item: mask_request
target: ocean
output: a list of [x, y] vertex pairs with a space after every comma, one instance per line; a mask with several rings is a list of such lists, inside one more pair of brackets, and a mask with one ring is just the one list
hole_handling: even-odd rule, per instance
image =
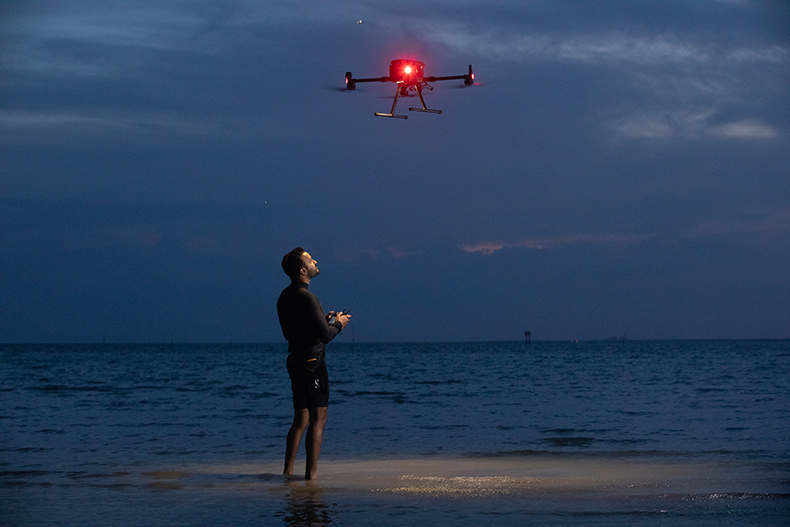
[[[0, 526], [17, 526], [378, 525], [386, 526], [441, 525], [790, 525], [790, 341], [631, 341], [329, 344], [327, 350], [331, 394], [317, 483], [281, 476], [285, 437], [293, 417], [284, 344], [148, 344], [0, 345]], [[301, 445], [296, 471], [303, 474], [305, 445]]]

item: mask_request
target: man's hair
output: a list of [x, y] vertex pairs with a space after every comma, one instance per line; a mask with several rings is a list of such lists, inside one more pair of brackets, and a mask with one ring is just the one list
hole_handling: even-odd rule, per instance
[[306, 252], [302, 247], [296, 247], [282, 258], [282, 267], [286, 275], [288, 275], [292, 280], [298, 278], [299, 272], [304, 265], [304, 261], [301, 256]]

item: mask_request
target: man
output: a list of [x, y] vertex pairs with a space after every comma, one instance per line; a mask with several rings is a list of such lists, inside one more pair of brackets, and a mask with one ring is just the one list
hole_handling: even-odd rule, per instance
[[329, 389], [325, 358], [325, 344], [331, 341], [349, 323], [350, 315], [331, 311], [325, 315], [319, 300], [307, 289], [311, 279], [319, 274], [316, 261], [300, 246], [283, 256], [282, 268], [291, 280], [291, 284], [283, 290], [277, 302], [278, 317], [284, 336], [289, 343], [287, 365], [293, 393], [294, 419], [287, 436], [284, 475], [292, 475], [295, 459], [303, 434], [307, 430], [305, 445], [307, 457], [305, 479], [317, 479], [317, 467], [322, 441], [322, 435], [326, 423]]

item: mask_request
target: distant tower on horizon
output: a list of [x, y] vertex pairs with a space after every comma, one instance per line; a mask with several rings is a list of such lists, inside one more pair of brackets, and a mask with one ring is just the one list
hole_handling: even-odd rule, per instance
[[531, 331], [526, 331], [524, 332], [525, 338], [525, 343], [526, 345], [530, 345], [531, 343]]

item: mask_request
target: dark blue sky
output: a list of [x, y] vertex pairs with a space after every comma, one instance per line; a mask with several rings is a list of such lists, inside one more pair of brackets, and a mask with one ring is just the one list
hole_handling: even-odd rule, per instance
[[[310, 286], [328, 309], [352, 308], [354, 319], [341, 339], [361, 341], [513, 340], [532, 330], [533, 339], [660, 338], [789, 338], [790, 327], [790, 1], [614, 1], [610, 2], [488, 1], [117, 2], [103, 1], [3, 2], [0, 17], [0, 341], [282, 341], [273, 304], [288, 280], [278, 265], [283, 254], [301, 244], [318, 260], [322, 273]], [[396, 57], [425, 61], [427, 75], [460, 75], [472, 64], [480, 85], [461, 89], [462, 81], [437, 82], [425, 101], [443, 115], [411, 113], [407, 121], [374, 117], [374, 111], [389, 111], [394, 85], [374, 83], [343, 92], [345, 71], [360, 77], [382, 77]]]

